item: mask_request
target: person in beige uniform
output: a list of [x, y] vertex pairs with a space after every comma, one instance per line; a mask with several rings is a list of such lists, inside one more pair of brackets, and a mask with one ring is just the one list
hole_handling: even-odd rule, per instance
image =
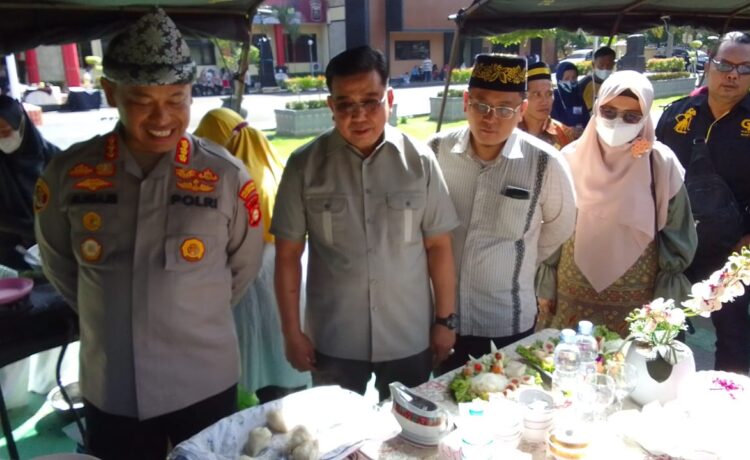
[[[389, 383], [397, 380], [411, 387], [428, 380], [433, 364], [446, 358], [454, 342], [454, 275], [450, 231], [459, 224], [436, 160], [428, 148], [386, 124], [394, 93], [387, 85], [388, 72], [382, 53], [365, 46], [345, 51], [332, 59], [325, 72], [330, 95], [328, 100], [336, 126], [294, 153], [289, 159], [279, 187], [271, 228], [277, 247], [275, 278], [287, 358], [298, 371], [312, 371], [314, 385], [337, 384], [363, 394], [372, 371], [376, 376], [376, 387], [382, 400], [389, 396]], [[307, 284], [307, 305], [304, 329], [299, 316], [300, 262], [307, 238], [310, 248]]]
[[109, 104], [118, 108], [120, 121], [112, 132], [76, 145], [50, 163], [35, 187], [36, 230], [46, 275], [79, 315], [81, 340], [81, 383], [92, 455], [105, 459], [164, 459], [169, 444], [175, 445], [236, 410], [236, 385], [239, 375], [239, 353], [231, 308], [258, 272], [262, 249], [262, 218], [256, 189], [244, 166], [218, 145], [187, 134], [195, 65], [175, 24], [160, 10], [147, 14], [111, 42], [104, 59], [103, 85]]

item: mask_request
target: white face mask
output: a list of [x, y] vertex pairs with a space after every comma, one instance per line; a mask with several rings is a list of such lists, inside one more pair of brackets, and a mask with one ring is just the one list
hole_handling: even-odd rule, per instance
[[11, 154], [18, 150], [22, 144], [23, 138], [19, 130], [14, 130], [10, 136], [4, 138], [0, 138], [0, 151], [6, 154]]
[[594, 73], [597, 78], [601, 80], [605, 80], [611, 75], [612, 71], [613, 70], [603, 69], [594, 69]]
[[614, 120], [607, 120], [597, 116], [596, 121], [596, 130], [599, 137], [603, 142], [612, 147], [619, 147], [635, 139], [643, 127], [644, 121], [634, 124], [625, 123], [622, 119], [618, 118]]

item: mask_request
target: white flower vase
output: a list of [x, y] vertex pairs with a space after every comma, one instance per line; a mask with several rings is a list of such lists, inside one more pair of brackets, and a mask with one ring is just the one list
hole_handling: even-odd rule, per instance
[[656, 352], [650, 346], [629, 342], [625, 361], [635, 366], [638, 373], [638, 378], [635, 390], [630, 394], [630, 398], [638, 404], [642, 406], [653, 401], [658, 401], [662, 404], [675, 398], [677, 394], [680, 383], [695, 372], [695, 360], [692, 352], [687, 345], [675, 339], [673, 343], [676, 354], [676, 364], [672, 365], [671, 372], [666, 380], [659, 382], [651, 376], [647, 367], [648, 363], [656, 359]]

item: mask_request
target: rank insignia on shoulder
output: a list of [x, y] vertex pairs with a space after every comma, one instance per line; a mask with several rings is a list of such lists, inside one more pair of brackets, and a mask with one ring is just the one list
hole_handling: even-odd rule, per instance
[[41, 178], [38, 178], [35, 187], [33, 198], [33, 204], [34, 212], [38, 213], [46, 209], [50, 199], [50, 193], [49, 188], [45, 180]]
[[102, 217], [97, 213], [92, 211], [86, 213], [82, 218], [82, 223], [85, 229], [92, 232], [96, 232], [101, 228], [102, 224]]
[[111, 135], [107, 137], [106, 142], [105, 148], [105, 152], [104, 156], [106, 160], [111, 161], [115, 160], [119, 157], [118, 148], [117, 137], [115, 134], [111, 134]]
[[190, 161], [190, 156], [191, 150], [190, 143], [187, 138], [184, 137], [180, 139], [177, 145], [175, 155], [175, 161], [178, 163], [187, 165]]
[[90, 175], [94, 173], [94, 168], [86, 164], [82, 163], [78, 163], [69, 170], [68, 175], [70, 177], [85, 177]]
[[181, 245], [180, 250], [181, 255], [186, 261], [191, 262], [196, 262], [200, 261], [204, 257], [205, 251], [205, 246], [202, 240], [193, 237], [184, 240]]
[[74, 186], [74, 188], [79, 189], [88, 190], [93, 192], [98, 190], [112, 187], [113, 183], [109, 181], [99, 178], [88, 178], [78, 182]]
[[80, 246], [81, 256], [85, 261], [90, 262], [97, 262], [101, 259], [102, 251], [102, 246], [95, 238], [91, 237], [87, 237], [82, 241]]
[[177, 181], [176, 184], [178, 188], [182, 190], [195, 192], [206, 193], [213, 192], [216, 188], [212, 185], [203, 183], [197, 179], [190, 181]]
[[116, 169], [114, 163], [106, 162], [108, 163], [101, 163], [95, 166], [95, 175], [102, 177], [109, 177], [114, 176]]

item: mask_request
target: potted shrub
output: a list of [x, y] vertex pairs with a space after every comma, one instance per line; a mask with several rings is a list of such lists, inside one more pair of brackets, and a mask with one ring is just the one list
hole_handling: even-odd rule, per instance
[[301, 100], [288, 102], [284, 109], [276, 109], [275, 112], [277, 127], [275, 132], [279, 135], [296, 136], [313, 135], [321, 133], [333, 125], [330, 111], [324, 99], [303, 101]]
[[654, 98], [661, 98], [679, 95], [684, 95], [690, 93], [695, 87], [695, 78], [688, 72], [684, 70], [685, 66], [684, 60], [678, 57], [660, 59], [656, 58], [648, 60], [646, 64], [646, 75], [652, 83], [654, 90]]
[[[455, 121], [464, 119], [463, 104], [463, 96], [464, 90], [457, 88], [449, 88], [446, 100], [446, 104], [443, 121]], [[466, 69], [453, 69], [451, 72], [451, 83], [456, 84], [467, 84], [470, 78], [472, 70], [470, 67]], [[440, 91], [436, 97], [430, 97], [430, 120], [438, 120], [444, 91]]]

